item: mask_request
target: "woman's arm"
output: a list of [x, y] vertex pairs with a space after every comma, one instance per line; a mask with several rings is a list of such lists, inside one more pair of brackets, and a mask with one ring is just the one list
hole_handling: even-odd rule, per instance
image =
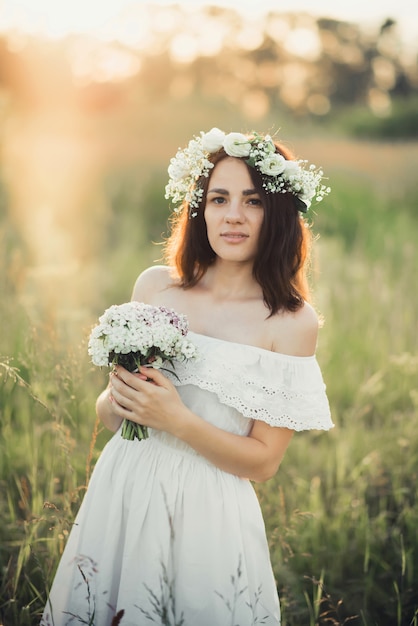
[[116, 367], [117, 374], [111, 374], [111, 402], [114, 414], [122, 419], [126, 418], [158, 430], [166, 431], [184, 441], [222, 470], [259, 482], [267, 480], [275, 475], [294, 431], [284, 428], [271, 427], [262, 422], [255, 422], [248, 437], [227, 432], [205, 421], [187, 408], [183, 403], [174, 386], [160, 371], [149, 368], [140, 368], [140, 375], [131, 374], [123, 368]]
[[187, 443], [221, 469], [256, 482], [262, 482], [266, 481], [275, 475], [278, 469], [293, 435], [294, 431], [284, 428], [272, 427], [261, 421], [255, 421], [249, 436], [245, 437], [224, 431], [193, 415], [193, 419], [185, 420], [177, 436]]
[[108, 386], [98, 397], [96, 403], [96, 413], [100, 420], [101, 420], [105, 427], [114, 432], [116, 432], [121, 424], [123, 419], [114, 411], [114, 403], [112, 402], [110, 390], [110, 382]]

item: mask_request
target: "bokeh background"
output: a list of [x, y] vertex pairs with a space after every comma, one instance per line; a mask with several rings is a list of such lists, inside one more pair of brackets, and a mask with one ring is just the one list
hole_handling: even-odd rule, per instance
[[297, 155], [325, 168], [333, 193], [310, 213], [316, 240], [311, 279], [317, 309], [324, 318], [318, 349], [336, 427], [330, 434], [302, 434], [296, 437], [276, 478], [256, 487], [262, 503], [283, 610], [283, 626], [354, 624], [358, 626], [414, 626], [418, 625], [417, 382], [417, 297], [418, 26], [409, 3], [349, 3], [335, 8], [335, 2], [272, 1], [164, 2], [5, 0], [0, 5], [0, 309], [2, 328], [0, 339], [0, 622], [6, 626], [37, 624], [55, 568], [96, 459], [109, 436], [95, 421], [94, 400], [106, 382], [106, 373], [91, 367], [86, 352], [88, 332], [105, 307], [128, 300], [137, 273], [161, 258], [160, 243], [169, 231], [169, 208], [164, 197], [167, 162], [193, 135], [217, 125], [226, 131], [269, 131], [292, 148]]

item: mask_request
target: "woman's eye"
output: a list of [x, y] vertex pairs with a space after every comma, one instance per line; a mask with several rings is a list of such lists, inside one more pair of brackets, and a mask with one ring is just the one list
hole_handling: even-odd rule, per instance
[[221, 196], [217, 197], [212, 198], [212, 202], [216, 204], [221, 204], [225, 202], [225, 198]]
[[258, 198], [250, 198], [248, 202], [249, 202], [250, 205], [255, 206], [262, 206], [262, 203], [260, 199]]

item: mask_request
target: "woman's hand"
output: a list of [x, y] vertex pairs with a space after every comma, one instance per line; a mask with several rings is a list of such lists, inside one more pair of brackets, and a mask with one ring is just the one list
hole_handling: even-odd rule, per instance
[[139, 373], [131, 373], [121, 366], [116, 366], [110, 377], [110, 388], [109, 399], [113, 404], [113, 411], [122, 419], [127, 419], [151, 428], [168, 432], [175, 435], [183, 420], [189, 411], [182, 402], [175, 387], [162, 372], [151, 367], [140, 367]]

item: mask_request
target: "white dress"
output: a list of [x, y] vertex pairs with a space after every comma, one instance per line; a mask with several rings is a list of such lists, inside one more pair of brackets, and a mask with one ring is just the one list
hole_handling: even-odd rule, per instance
[[[119, 430], [106, 445], [97, 463], [59, 565], [41, 624], [59, 626], [85, 624], [110, 626], [116, 613], [124, 611], [120, 626], [145, 626], [153, 623], [169, 626], [280, 626], [280, 608], [260, 506], [250, 481], [220, 470], [183, 442], [165, 433], [149, 429], [149, 438], [141, 442], [123, 440]], [[296, 430], [329, 429], [332, 425], [323, 379], [315, 356], [297, 357], [278, 354], [264, 349], [190, 333], [190, 337], [197, 345], [200, 357], [197, 361], [176, 364], [175, 371], [179, 379], [169, 375], [186, 405], [202, 418], [227, 431], [245, 436], [249, 433], [253, 419]]]

